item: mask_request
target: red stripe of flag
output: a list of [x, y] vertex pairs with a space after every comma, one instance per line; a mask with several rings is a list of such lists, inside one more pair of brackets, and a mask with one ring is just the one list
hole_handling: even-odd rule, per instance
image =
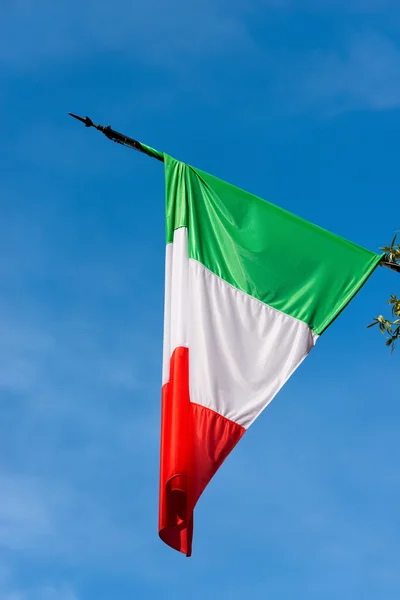
[[173, 548], [189, 556], [191, 556], [193, 528], [193, 512], [197, 501], [210, 480], [245, 432], [243, 427], [208, 408], [191, 402], [189, 392], [189, 349], [179, 346], [173, 353], [170, 363], [170, 381], [163, 386], [162, 395], [161, 451], [159, 518], [159, 535], [164, 542]]

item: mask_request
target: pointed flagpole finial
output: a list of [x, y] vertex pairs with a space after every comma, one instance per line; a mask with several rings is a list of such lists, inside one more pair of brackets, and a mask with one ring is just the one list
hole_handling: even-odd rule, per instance
[[74, 118], [80, 121], [85, 124], [86, 127], [90, 127], [95, 125], [94, 124], [91, 119], [87, 116], [84, 118], [77, 115], [73, 113], [69, 112], [68, 113], [69, 115]]

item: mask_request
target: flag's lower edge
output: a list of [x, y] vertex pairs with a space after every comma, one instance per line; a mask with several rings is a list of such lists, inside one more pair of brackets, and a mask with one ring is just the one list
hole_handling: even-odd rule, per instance
[[170, 380], [162, 388], [162, 419], [161, 442], [159, 536], [164, 542], [173, 548], [190, 557], [192, 549], [193, 523], [193, 512], [197, 501], [210, 480], [245, 432], [243, 427], [208, 408], [190, 401], [189, 386], [189, 348], [179, 347], [174, 350], [170, 363]]

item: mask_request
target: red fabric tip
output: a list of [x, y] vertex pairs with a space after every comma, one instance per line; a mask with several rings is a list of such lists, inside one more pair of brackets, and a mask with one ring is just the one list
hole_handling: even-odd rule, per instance
[[208, 483], [245, 432], [243, 427], [210, 409], [190, 401], [189, 390], [189, 349], [179, 346], [173, 353], [170, 363], [170, 381], [163, 386], [162, 396], [161, 448], [159, 514], [159, 534], [163, 542], [190, 557], [192, 552], [193, 514], [196, 503]]

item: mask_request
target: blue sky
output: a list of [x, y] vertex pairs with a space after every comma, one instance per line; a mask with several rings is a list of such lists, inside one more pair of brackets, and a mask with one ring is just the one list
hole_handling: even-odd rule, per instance
[[3, 0], [1, 8], [0, 69], [1, 146], [0, 293], [0, 597], [4, 600], [120, 600], [164, 598], [217, 599], [397, 600], [400, 594], [399, 451], [398, 355], [390, 355], [377, 331], [365, 329], [372, 317], [386, 310], [386, 301], [399, 283], [394, 273], [380, 268], [320, 341], [311, 355], [249, 431], [207, 489], [196, 510], [194, 554], [190, 561], [162, 544], [157, 537], [158, 472], [164, 257], [164, 183], [161, 163], [111, 143], [67, 117], [67, 110], [90, 116], [259, 195], [372, 250], [388, 242], [399, 224], [395, 214], [399, 196], [398, 155], [400, 132], [400, 9], [397, 0], [149, 0], [142, 2]]

